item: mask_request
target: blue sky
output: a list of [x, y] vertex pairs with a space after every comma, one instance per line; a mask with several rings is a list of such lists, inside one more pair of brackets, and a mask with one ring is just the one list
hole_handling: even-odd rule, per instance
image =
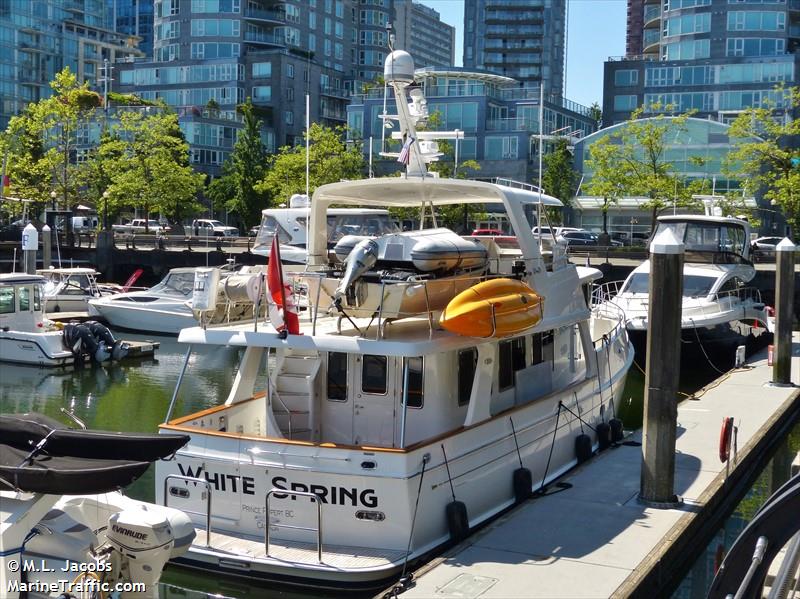
[[[626, 0], [569, 0], [568, 46], [567, 55], [567, 83], [566, 98], [588, 106], [595, 101], [602, 103], [603, 62], [610, 56], [622, 56], [625, 50]], [[456, 65], [461, 65], [462, 58], [463, 16], [463, 0], [420, 0], [420, 2], [437, 10], [443, 21], [456, 27]]]

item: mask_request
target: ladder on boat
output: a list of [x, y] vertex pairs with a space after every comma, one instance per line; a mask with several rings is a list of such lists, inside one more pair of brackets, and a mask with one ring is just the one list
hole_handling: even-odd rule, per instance
[[314, 409], [316, 396], [315, 381], [321, 365], [321, 358], [318, 351], [287, 350], [282, 356], [278, 356], [275, 370], [272, 376], [273, 412], [277, 424], [281, 431], [288, 439], [299, 440], [312, 440], [315, 431], [313, 430], [315, 419]]

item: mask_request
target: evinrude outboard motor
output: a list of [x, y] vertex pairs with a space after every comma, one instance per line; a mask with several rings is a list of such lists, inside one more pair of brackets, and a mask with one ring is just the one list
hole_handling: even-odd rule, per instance
[[360, 241], [349, 254], [345, 262], [346, 269], [341, 281], [334, 294], [334, 300], [337, 304], [343, 295], [349, 293], [355, 281], [372, 268], [377, 263], [379, 252], [379, 244], [373, 239], [368, 238]]
[[[98, 351], [94, 353], [96, 361], [101, 362], [105, 361], [111, 358], [116, 361], [120, 360], [127, 356], [129, 349], [129, 345], [119, 340], [116, 340], [108, 327], [96, 321], [86, 321], [85, 324], [97, 341], [99, 346]], [[104, 351], [100, 352], [101, 346]]]

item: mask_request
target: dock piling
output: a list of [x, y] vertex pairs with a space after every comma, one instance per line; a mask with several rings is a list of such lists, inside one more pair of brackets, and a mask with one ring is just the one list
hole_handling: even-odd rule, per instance
[[773, 369], [772, 383], [776, 385], [791, 385], [792, 325], [794, 308], [794, 272], [796, 247], [788, 238], [784, 238], [776, 247], [776, 282], [775, 329]]
[[643, 503], [657, 507], [673, 507], [680, 502], [674, 491], [677, 414], [677, 384], [680, 373], [680, 346], [684, 249], [683, 243], [677, 239], [672, 231], [667, 230], [657, 236], [651, 244], [648, 321], [645, 387], [641, 477], [639, 499]]
[[24, 257], [25, 273], [31, 275], [36, 273], [36, 256], [38, 249], [38, 232], [34, 224], [28, 223], [23, 230], [22, 241], [22, 248]]
[[42, 269], [49, 269], [52, 264], [52, 236], [51, 229], [46, 223], [42, 228], [41, 232], [42, 234]]

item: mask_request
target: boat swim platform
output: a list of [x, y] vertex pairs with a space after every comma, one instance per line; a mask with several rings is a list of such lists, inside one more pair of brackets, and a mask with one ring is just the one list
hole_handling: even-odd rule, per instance
[[[301, 566], [315, 567], [319, 566], [316, 542], [289, 541], [281, 539], [270, 539], [270, 553], [266, 554], [265, 541], [264, 537], [254, 537], [234, 536], [212, 531], [210, 537], [210, 547], [208, 551], [218, 554], [226, 554], [248, 560], [267, 560], [278, 566], [289, 564], [297, 564]], [[401, 550], [379, 549], [364, 547], [342, 546], [322, 543], [322, 564], [329, 569], [342, 571], [369, 570], [380, 568], [389, 568], [394, 563], [402, 562], [405, 552]], [[206, 531], [204, 527], [196, 527], [193, 549], [201, 551], [205, 550]]]
[[[704, 548], [721, 524], [718, 516], [732, 510], [776, 440], [792, 426], [800, 412], [800, 388], [771, 386], [772, 367], [767, 365], [767, 350], [754, 354], [744, 368], [730, 371], [695, 394], [696, 399], [683, 400], [678, 407], [674, 492], [683, 500], [678, 508], [658, 509], [639, 502], [642, 429], [628, 436], [621, 445], [606, 450], [569, 472], [557, 482], [568, 485], [550, 485], [548, 493], [525, 501], [447, 552], [415, 570], [413, 581], [401, 595], [404, 599], [446, 597], [493, 599], [662, 597], [671, 589], [667, 587], [692, 564], [699, 542]], [[738, 455], [726, 480], [725, 464], [720, 461], [718, 451], [721, 420], [732, 415], [738, 428]], [[799, 381], [800, 334], [794, 333], [792, 353], [792, 382]]]

